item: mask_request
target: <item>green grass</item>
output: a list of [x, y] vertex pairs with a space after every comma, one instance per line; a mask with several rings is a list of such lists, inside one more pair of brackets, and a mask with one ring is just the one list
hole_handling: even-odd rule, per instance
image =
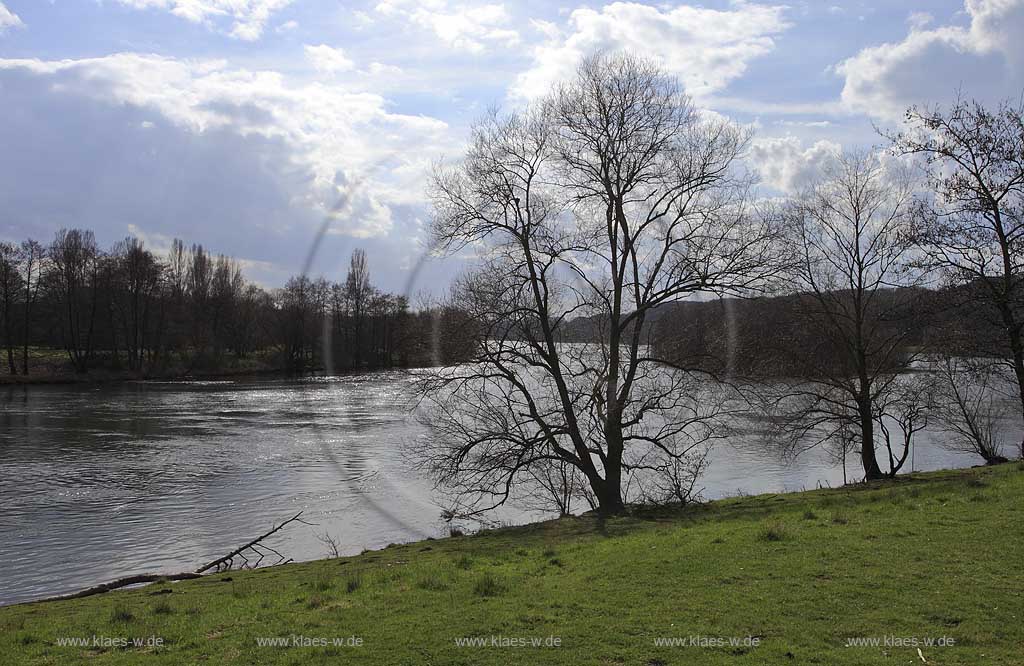
[[[495, 664], [681, 665], [696, 664], [820, 664], [824, 666], [922, 663], [915, 647], [844, 647], [848, 637], [954, 638], [954, 646], [921, 648], [927, 664], [1022, 664], [1024, 639], [1024, 467], [1015, 463], [990, 468], [925, 474], [869, 486], [731, 499], [683, 509], [651, 510], [601, 523], [593, 515], [395, 547], [356, 556], [221, 575], [64, 602], [19, 605], [0, 609], [0, 664], [169, 664]], [[543, 639], [557, 636], [562, 647], [459, 647], [455, 638], [493, 636]], [[60, 647], [59, 637], [161, 638], [162, 645]], [[757, 638], [757, 646], [670, 647], [655, 644], [656, 638]], [[342, 638], [341, 646], [260, 647], [257, 637]], [[344, 645], [357, 637], [361, 646]]]

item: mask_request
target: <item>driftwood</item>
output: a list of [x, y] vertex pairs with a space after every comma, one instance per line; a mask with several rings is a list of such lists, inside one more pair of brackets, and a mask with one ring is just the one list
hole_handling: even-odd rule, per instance
[[166, 580], [171, 581], [191, 579], [203, 577], [199, 574], [190, 572], [174, 574], [142, 574], [125, 577], [71, 594], [55, 596], [39, 600], [39, 602], [45, 602], [67, 600], [81, 598], [103, 593], [116, 589], [132, 585]]
[[[212, 568], [218, 572], [232, 569], [234, 558], [239, 557], [244, 561], [242, 568], [256, 568], [265, 556], [264, 550], [274, 553], [280, 559], [274, 564], [281, 564], [289, 562], [279, 552], [267, 546], [260, 544], [261, 541], [276, 533], [290, 523], [296, 521], [309, 525], [299, 519], [302, 514], [301, 510], [296, 515], [276, 526], [271, 530], [228, 554], [211, 562], [196, 570], [195, 574], [201, 574]], [[255, 563], [251, 565], [244, 553], [248, 550], [259, 556]]]
[[[296, 521], [308, 525], [305, 521], [300, 520], [301, 511], [294, 516], [274, 527], [271, 530], [222, 557], [215, 560], [192, 572], [168, 574], [142, 574], [124, 577], [74, 593], [41, 599], [37, 602], [46, 602], [76, 599], [95, 595], [133, 585], [163, 581], [174, 581], [201, 578], [203, 573], [211, 569], [219, 572], [232, 569], [235, 558], [240, 558], [244, 561], [240, 568], [257, 568], [269, 552], [275, 554], [278, 558], [274, 565], [290, 563], [292, 559], [286, 559], [276, 550], [260, 543], [289, 524]], [[254, 563], [245, 555], [246, 551], [257, 556]]]

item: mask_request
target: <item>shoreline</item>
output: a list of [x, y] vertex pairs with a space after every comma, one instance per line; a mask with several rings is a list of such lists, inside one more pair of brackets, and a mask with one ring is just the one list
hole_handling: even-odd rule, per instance
[[[72, 600], [23, 602], [0, 607], [0, 651], [27, 665], [82, 658], [82, 648], [57, 645], [62, 636], [162, 636], [160, 649], [88, 650], [89, 664], [228, 662], [292, 664], [297, 653], [257, 643], [265, 636], [313, 635], [361, 637], [359, 663], [421, 663], [425, 652], [437, 663], [502, 664], [516, 662], [573, 664], [584, 654], [594, 663], [733, 663], [739, 651], [706, 645], [700, 652], [656, 643], [662, 636], [734, 636], [759, 637], [742, 652], [764, 664], [812, 663], [859, 664], [883, 658], [917, 660], [917, 651], [908, 647], [850, 647], [842, 642], [858, 636], [949, 636], [957, 643], [942, 650], [923, 648], [925, 658], [946, 664], [1012, 664], [1024, 633], [1015, 594], [1021, 574], [1001, 566], [1024, 548], [1024, 535], [1011, 526], [1024, 498], [1024, 463], [923, 473], [841, 488], [731, 498], [685, 507], [646, 507], [602, 521], [590, 514], [439, 539], [427, 539], [348, 556], [249, 570], [233, 570], [174, 583], [164, 582]], [[562, 650], [516, 652], [480, 649], [470, 654], [452, 639], [488, 635], [560, 637]], [[343, 651], [308, 653], [313, 660], [347, 656]], [[926, 584], [927, 594], [905, 595]], [[612, 628], [599, 619], [617, 617]]]
[[[865, 481], [853, 482], [845, 485], [831, 486], [824, 485], [809, 489], [753, 494], [734, 494], [681, 506], [671, 503], [665, 506], [640, 504], [628, 505], [628, 513], [608, 519], [646, 520], [659, 515], [681, 511], [698, 511], [719, 505], [789, 498], [798, 500], [802, 496], [818, 493], [834, 493], [867, 491], [885, 488], [897, 488], [903, 485], [961, 474], [986, 473], [982, 470], [999, 470], [1015, 466], [1024, 473], [1024, 460], [1012, 459], [1005, 462], [992, 465], [980, 464], [967, 467], [953, 467], [934, 470], [902, 473], [894, 477], [869, 482]], [[257, 569], [228, 571], [264, 571], [283, 566], [300, 566], [336, 559], [349, 559], [386, 551], [393, 548], [508, 531], [513, 532], [565, 521], [582, 520], [601, 521], [595, 509], [581, 514], [492, 528], [482, 528], [474, 532], [461, 533], [457, 536], [433, 537], [393, 543], [381, 547], [364, 549], [360, 554], [292, 561], [286, 564], [269, 566]], [[52, 596], [6, 603], [0, 602], [0, 610], [20, 605], [69, 601], [74, 599], [74, 595], [87, 588], [83, 587]], [[142, 583], [129, 589], [141, 589], [155, 583]], [[100, 581], [88, 587], [100, 586], [111, 581]], [[218, 573], [203, 573], [201, 577], [214, 576]], [[173, 573], [163, 572], [165, 576], [178, 575]]]
[[370, 368], [344, 371], [325, 375], [323, 367], [301, 372], [277, 368], [226, 370], [211, 372], [197, 372], [157, 374], [118, 373], [100, 370], [84, 374], [64, 373], [58, 374], [0, 375], [0, 387], [11, 387], [41, 385], [63, 386], [116, 384], [138, 382], [212, 381], [221, 380], [271, 377], [272, 378], [299, 378], [325, 376], [339, 377], [372, 373], [414, 369], [411, 366], [385, 368]]
[[294, 374], [285, 370], [275, 369], [257, 370], [247, 369], [238, 371], [198, 372], [159, 374], [118, 373], [100, 370], [83, 374], [68, 374], [8, 375], [0, 375], [0, 386], [61, 385], [83, 385], [124, 383], [144, 381], [168, 381], [213, 380], [220, 378], [255, 377], [271, 375], [288, 376]]
[[[860, 481], [841, 486], [822, 486], [812, 489], [760, 493], [756, 495], [734, 494], [681, 506], [674, 504], [661, 505], [643, 504], [630, 504], [625, 514], [607, 519], [638, 519], [642, 521], [651, 517], [677, 511], [689, 511], [737, 502], [755, 502], [767, 499], [786, 498], [798, 499], [802, 496], [817, 493], [835, 493], [868, 491], [928, 481], [932, 477], [939, 477], [967, 473], [981, 473], [989, 469], [1004, 469], [1015, 465], [1024, 473], [1024, 459], [1012, 459], [1005, 462], [990, 465], [982, 463], [968, 467], [955, 467], [900, 473], [893, 477], [871, 482]], [[359, 557], [397, 547], [403, 547], [444, 540], [472, 537], [490, 533], [513, 532], [566, 521], [601, 521], [595, 509], [583, 513], [551, 518], [533, 522], [494, 528], [482, 528], [474, 532], [461, 533], [457, 536], [433, 537], [411, 541], [400, 541], [376, 548], [368, 548], [356, 555], [293, 560], [286, 564], [248, 570], [227, 570], [253, 572], [266, 571], [284, 566], [304, 566], [332, 559]], [[0, 610], [30, 603], [44, 603], [73, 600], [74, 595], [87, 588], [83, 587], [54, 595], [5, 603], [0, 601]], [[155, 583], [142, 583], [132, 589], [141, 589]], [[99, 586], [110, 581], [99, 581], [87, 587]], [[156, 575], [170, 576], [178, 574], [164, 572]], [[205, 578], [218, 574], [205, 573], [200, 577]]]

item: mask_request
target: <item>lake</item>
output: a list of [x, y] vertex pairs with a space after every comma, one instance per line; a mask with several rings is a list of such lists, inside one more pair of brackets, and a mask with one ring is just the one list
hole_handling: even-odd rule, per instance
[[[327, 556], [328, 548], [317, 536], [329, 533], [347, 555], [393, 543], [446, 534], [431, 482], [410, 465], [407, 447], [426, 435], [409, 413], [409, 376], [395, 372], [325, 378], [178, 382], [143, 382], [90, 386], [0, 387], [0, 604], [70, 592], [134, 573], [189, 571], [224, 554], [299, 511], [313, 526], [291, 524], [270, 543], [288, 557], [301, 561]], [[746, 493], [775, 492], [842, 484], [843, 472], [820, 452], [811, 452], [790, 465], [765, 449], [755, 422], [738, 429], [745, 434], [717, 446], [701, 485], [707, 498]], [[939, 435], [924, 432], [914, 449], [915, 470], [970, 466], [981, 459], [948, 451], [938, 445]], [[524, 522], [545, 517], [510, 507], [497, 516], [505, 522]], [[857, 462], [850, 460], [851, 476], [856, 476]]]

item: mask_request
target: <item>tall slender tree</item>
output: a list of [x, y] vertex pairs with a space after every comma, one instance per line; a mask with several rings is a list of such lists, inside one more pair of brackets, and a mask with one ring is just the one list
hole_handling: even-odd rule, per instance
[[14, 355], [15, 341], [14, 337], [15, 323], [15, 310], [16, 302], [22, 290], [20, 285], [21, 275], [19, 268], [21, 261], [19, 249], [16, 245], [6, 242], [0, 242], [0, 329], [3, 333], [4, 341], [3, 347], [5, 351], [7, 363], [10, 374], [14, 375], [18, 373]]
[[348, 309], [351, 320], [352, 331], [350, 352], [352, 367], [356, 368], [361, 367], [365, 360], [366, 350], [366, 343], [364, 339], [364, 331], [366, 326], [367, 314], [374, 291], [370, 282], [370, 274], [368, 261], [364, 250], [358, 248], [353, 251], [350, 260], [350, 264], [345, 283], [345, 297], [348, 303]]
[[45, 263], [46, 255], [45, 248], [37, 241], [30, 239], [21, 242], [21, 281], [23, 290], [22, 305], [22, 375], [29, 375], [29, 349], [32, 326], [41, 287], [43, 282], [42, 277], [45, 270]]

